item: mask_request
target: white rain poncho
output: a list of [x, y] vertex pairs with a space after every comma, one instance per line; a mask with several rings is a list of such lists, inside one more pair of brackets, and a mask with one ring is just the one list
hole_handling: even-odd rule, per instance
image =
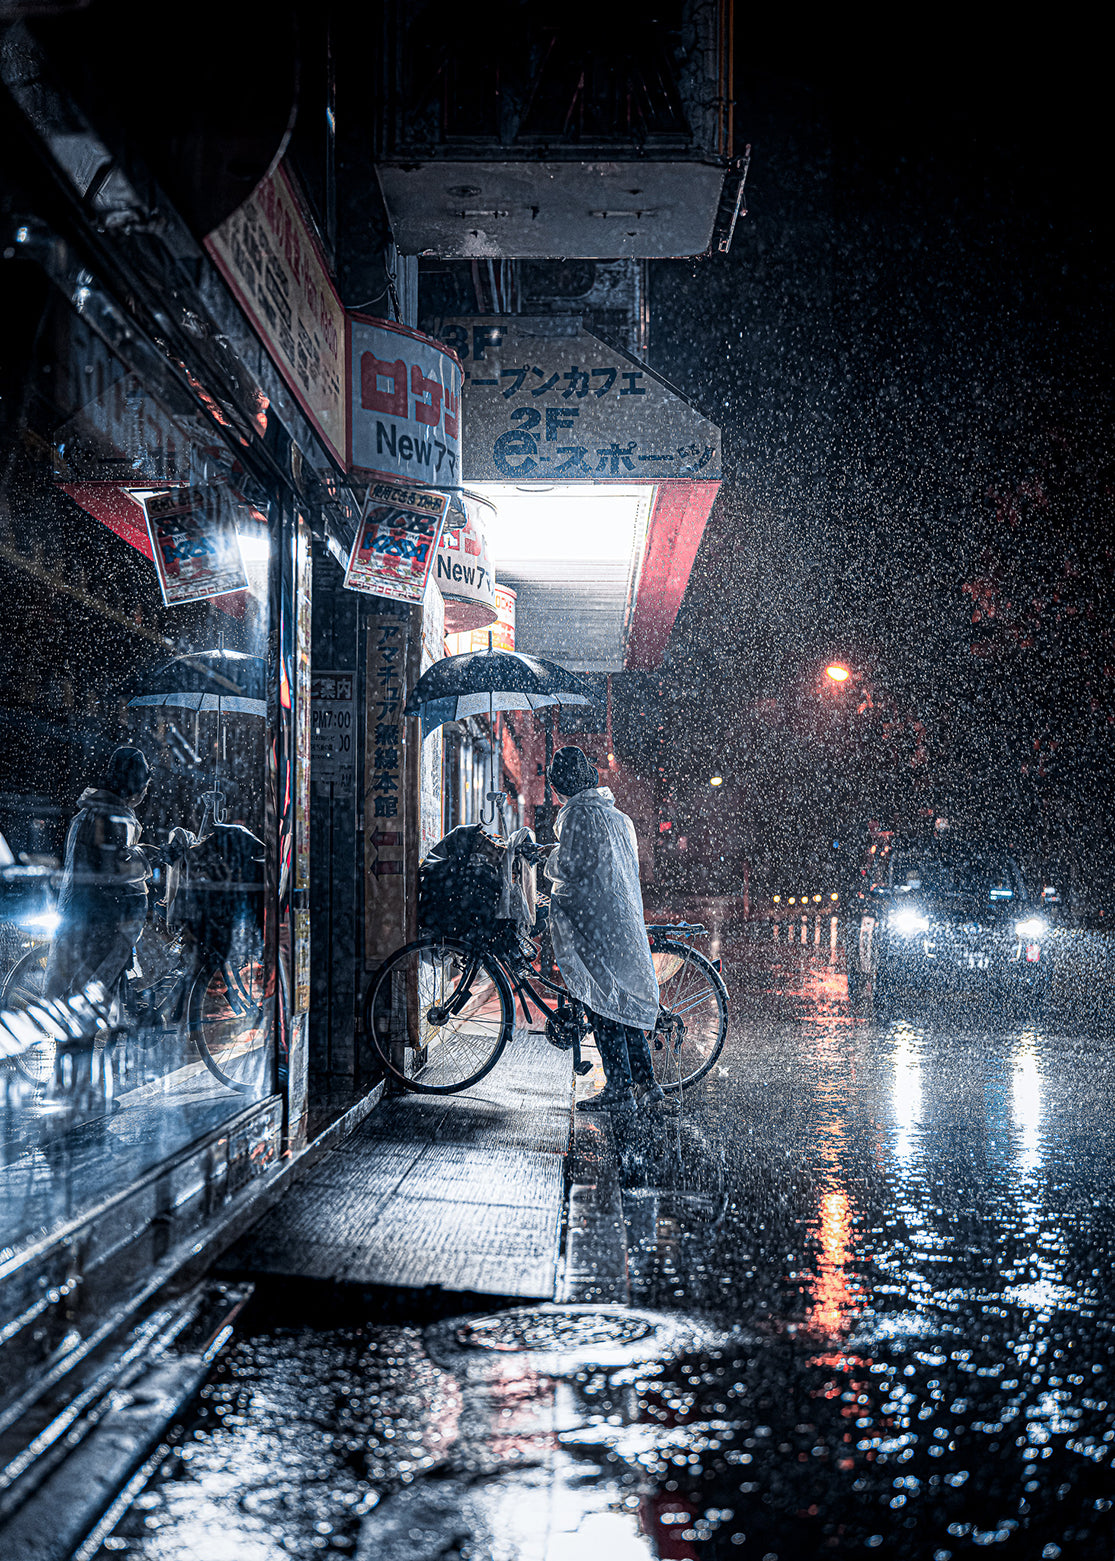
[[551, 881], [551, 919], [554, 954], [567, 988], [583, 1004], [601, 1016], [638, 1029], [653, 1029], [659, 1013], [658, 985], [644, 922], [635, 831], [631, 820], [615, 807], [613, 792], [604, 787], [587, 789], [571, 797], [559, 812], [555, 826], [559, 844], [546, 863], [545, 874]]

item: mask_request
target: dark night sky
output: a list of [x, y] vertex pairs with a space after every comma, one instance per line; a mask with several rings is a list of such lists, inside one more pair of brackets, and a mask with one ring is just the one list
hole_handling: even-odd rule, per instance
[[[741, 27], [736, 141], [754, 144], [747, 215], [730, 257], [652, 265], [652, 361], [724, 428], [726, 479], [667, 658], [666, 691], [695, 688], [699, 701], [674, 700], [664, 720], [671, 751], [684, 767], [740, 743], [752, 768], [763, 760], [746, 733], [748, 701], [764, 694], [789, 700], [827, 656], [843, 655], [947, 730], [987, 728], [986, 714], [1019, 679], [1001, 658], [974, 671], [963, 582], [980, 569], [980, 537], [991, 522], [988, 490], [1048, 467], [1049, 429], [1070, 429], [1075, 462], [1090, 472], [1073, 487], [1083, 529], [1102, 535], [1108, 521], [1094, 507], [1097, 476], [1110, 462], [1110, 373], [1113, 312], [1107, 160], [1111, 150], [1097, 37], [963, 33], [939, 17], [932, 38], [856, 37], [843, 30], [790, 39]], [[1062, 703], [1063, 646], [1027, 663], [1023, 713]], [[968, 765], [974, 780], [995, 762], [989, 747]], [[1091, 584], [1103, 597], [1111, 571], [1104, 566]], [[706, 695], [720, 702], [722, 720], [708, 721]]]

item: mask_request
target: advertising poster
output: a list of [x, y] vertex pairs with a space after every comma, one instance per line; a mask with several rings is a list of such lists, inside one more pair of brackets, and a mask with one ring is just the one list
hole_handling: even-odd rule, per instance
[[235, 523], [235, 503], [228, 489], [216, 486], [171, 489], [147, 495], [142, 501], [163, 601], [169, 607], [246, 589], [248, 584]]
[[363, 516], [356, 533], [345, 576], [346, 588], [411, 604], [422, 602], [449, 503], [448, 494], [390, 483], [372, 483], [369, 488]]

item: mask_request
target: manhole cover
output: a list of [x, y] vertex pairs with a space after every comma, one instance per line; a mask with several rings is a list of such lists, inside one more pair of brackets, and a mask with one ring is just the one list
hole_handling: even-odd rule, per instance
[[654, 1333], [653, 1323], [636, 1315], [565, 1312], [519, 1311], [470, 1320], [458, 1324], [455, 1330], [456, 1341], [462, 1348], [510, 1352], [538, 1351], [567, 1353], [602, 1345], [627, 1345]]
[[606, 1303], [602, 1304], [543, 1304], [472, 1316], [459, 1316], [433, 1324], [424, 1331], [424, 1344], [433, 1361], [449, 1370], [485, 1373], [484, 1361], [514, 1354], [533, 1356], [535, 1365], [553, 1375], [592, 1366], [615, 1367], [668, 1358], [695, 1348], [707, 1348], [723, 1338], [695, 1319]]

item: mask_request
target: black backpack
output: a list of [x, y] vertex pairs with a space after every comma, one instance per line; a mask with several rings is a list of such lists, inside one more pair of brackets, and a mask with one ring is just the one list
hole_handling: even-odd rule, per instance
[[502, 842], [485, 833], [479, 824], [458, 826], [434, 846], [420, 865], [418, 917], [421, 930], [454, 937], [495, 934], [502, 886], [502, 863], [506, 848]]

